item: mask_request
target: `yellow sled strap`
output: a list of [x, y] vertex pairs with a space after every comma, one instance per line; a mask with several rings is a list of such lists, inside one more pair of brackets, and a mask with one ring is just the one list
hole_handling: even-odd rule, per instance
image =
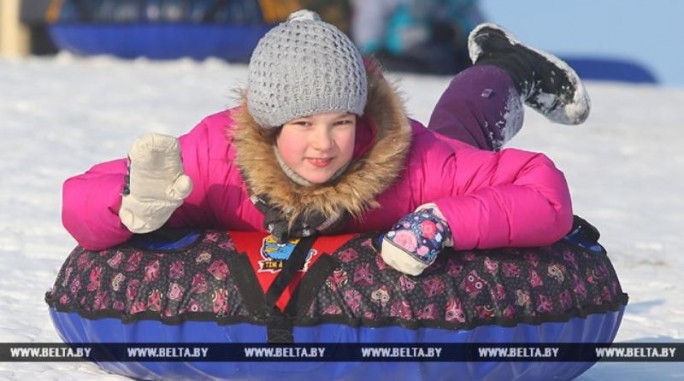
[[49, 23], [54, 23], [58, 21], [61, 11], [62, 6], [65, 0], [51, 0], [46, 10], [45, 15], [46, 21]]
[[285, 20], [289, 14], [297, 10], [301, 9], [301, 5], [299, 1], [295, 0], [259, 0], [261, 11], [262, 9], [263, 21], [266, 23], [277, 23]]

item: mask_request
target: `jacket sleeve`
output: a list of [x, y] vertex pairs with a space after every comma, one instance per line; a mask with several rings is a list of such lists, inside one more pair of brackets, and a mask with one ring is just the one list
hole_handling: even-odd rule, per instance
[[122, 224], [118, 216], [126, 172], [126, 159], [114, 160], [96, 165], [83, 174], [75, 176], [66, 180], [63, 186], [62, 221], [65, 228], [75, 238], [79, 245], [91, 250], [99, 250], [119, 244], [129, 239], [132, 235]]
[[[62, 221], [65, 228], [82, 247], [91, 250], [99, 250], [120, 244], [129, 239], [132, 235], [121, 222], [118, 214], [121, 204], [123, 187], [127, 171], [125, 158], [95, 165], [85, 173], [68, 179], [63, 186]], [[202, 122], [188, 134], [180, 138], [183, 159], [184, 170], [192, 179], [194, 186], [190, 198], [204, 200], [204, 188], [200, 174], [200, 165], [206, 162], [200, 157], [207, 154], [207, 145], [195, 141], [206, 139], [206, 126]], [[189, 205], [185, 203], [174, 212], [169, 221], [174, 227], [181, 227], [191, 222], [202, 226], [204, 224], [196, 219], [212, 215], [201, 211], [197, 205]], [[200, 147], [206, 147], [202, 150], [196, 150]]]
[[442, 176], [425, 176], [421, 202], [435, 202], [451, 227], [455, 249], [539, 246], [550, 244], [563, 237], [571, 229], [573, 217], [570, 194], [564, 175], [546, 155], [513, 149], [491, 152], [468, 148], [454, 150], [446, 157], [437, 154], [439, 162], [427, 159], [422, 173], [439, 167], [443, 171]]

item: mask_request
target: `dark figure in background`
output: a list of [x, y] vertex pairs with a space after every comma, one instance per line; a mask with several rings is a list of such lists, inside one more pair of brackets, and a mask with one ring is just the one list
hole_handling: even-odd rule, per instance
[[376, 0], [372, 1], [354, 0], [351, 35], [363, 54], [375, 56], [387, 70], [414, 72], [428, 74], [456, 74], [470, 65], [467, 49], [467, 36], [473, 28], [483, 21], [476, 0]]

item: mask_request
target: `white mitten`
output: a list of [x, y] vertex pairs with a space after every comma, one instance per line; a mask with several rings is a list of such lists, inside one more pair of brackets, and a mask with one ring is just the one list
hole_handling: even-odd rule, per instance
[[192, 181], [183, 171], [178, 140], [173, 136], [151, 133], [141, 137], [134, 142], [129, 154], [129, 181], [128, 188], [124, 190], [119, 216], [123, 224], [133, 233], [146, 233], [156, 230], [165, 224], [175, 209], [182, 205], [183, 201], [192, 191]]

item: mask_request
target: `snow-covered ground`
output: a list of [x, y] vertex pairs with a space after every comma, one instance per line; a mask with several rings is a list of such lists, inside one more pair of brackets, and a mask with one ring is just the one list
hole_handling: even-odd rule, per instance
[[[234, 88], [245, 84], [246, 67], [212, 60], [204, 62], [180, 61], [169, 62], [123, 61], [107, 58], [82, 59], [63, 54], [55, 58], [0, 59], [0, 342], [60, 342], [48, 316], [44, 295], [75, 242], [60, 225], [61, 183], [68, 177], [86, 170], [94, 163], [124, 156], [133, 140], [148, 130], [177, 135], [186, 132], [205, 115], [235, 104]], [[578, 127], [556, 126], [529, 110], [525, 127], [509, 146], [545, 152], [565, 171], [573, 192], [575, 211], [598, 227], [630, 302], [616, 340], [621, 342], [684, 341], [684, 260], [680, 250], [684, 250], [684, 89], [593, 82], [587, 84], [594, 106], [588, 122]], [[88, 363], [0, 363], [0, 380], [91, 380], [118, 380], [123, 378], [106, 374]], [[583, 380], [684, 379], [684, 363], [600, 363], [581, 376]], [[449, 78], [403, 75], [398, 78], [413, 116], [425, 122]]]

